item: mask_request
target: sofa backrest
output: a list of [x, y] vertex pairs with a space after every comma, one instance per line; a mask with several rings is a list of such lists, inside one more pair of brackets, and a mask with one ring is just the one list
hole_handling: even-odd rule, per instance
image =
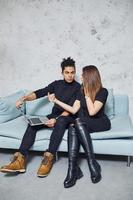
[[105, 106], [105, 110], [104, 110], [106, 115], [110, 118], [108, 119], [112, 119], [116, 116], [118, 116], [127, 115], [129, 112], [129, 100], [127, 95], [125, 94], [115, 94], [113, 93], [113, 89], [108, 89], [108, 96]]
[[44, 97], [37, 99], [31, 102], [32, 101], [27, 101], [26, 104], [25, 109], [26, 107], [26, 115], [43, 115], [41, 116], [45, 115], [50, 114], [52, 110], [53, 104], [54, 103], [49, 102], [47, 97]]
[[129, 112], [129, 99], [127, 95], [121, 94], [115, 94], [114, 97], [114, 110], [115, 116], [123, 115], [127, 115]]
[[[129, 112], [129, 100], [127, 95], [121, 94], [113, 94], [113, 90], [111, 89], [109, 90], [109, 94], [105, 107], [105, 112], [110, 119], [111, 119], [115, 116], [127, 115]], [[16, 109], [15, 104], [16, 100], [17, 100], [27, 93], [27, 90], [25, 93], [25, 90], [21, 90], [11, 95], [6, 97], [0, 98], [0, 123], [2, 123], [10, 120], [20, 116], [22, 114], [20, 110]], [[53, 104], [48, 101], [47, 97], [42, 97], [44, 98], [40, 98], [31, 102], [29, 102], [27, 101], [25, 105], [26, 114], [29, 115], [45, 115], [50, 114], [52, 110]]]
[[113, 89], [108, 89], [108, 95], [104, 110], [104, 111], [110, 120], [111, 119], [114, 117], [115, 114], [114, 111], [114, 98]]
[[[113, 94], [113, 90], [111, 89], [110, 88], [108, 98], [105, 107], [105, 112], [109, 119], [113, 119], [115, 117], [113, 116], [123, 115], [127, 115], [129, 110], [129, 103], [128, 96], [126, 95], [120, 94], [122, 95]], [[45, 115], [50, 114], [52, 110], [53, 104], [49, 102], [47, 97], [42, 97], [44, 98], [40, 98], [31, 102], [26, 101], [26, 114], [29, 115]]]

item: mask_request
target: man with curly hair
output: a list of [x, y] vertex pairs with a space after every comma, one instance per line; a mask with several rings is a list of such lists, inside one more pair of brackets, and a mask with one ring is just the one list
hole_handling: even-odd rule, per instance
[[[51, 113], [47, 116], [49, 120], [48, 120], [46, 125], [30, 126], [29, 124], [28, 126], [22, 140], [19, 150], [14, 154], [14, 158], [13, 161], [6, 165], [2, 167], [1, 167], [0, 171], [5, 173], [9, 173], [16, 172], [22, 173], [26, 171], [26, 159], [28, 154], [28, 150], [31, 148], [35, 141], [37, 131], [44, 128], [53, 127], [53, 129], [52, 133], [50, 137], [50, 141], [48, 149], [44, 152], [43, 158], [37, 173], [38, 178], [39, 177], [44, 177], [48, 175], [53, 165], [54, 157], [62, 140], [65, 131], [69, 124], [73, 122], [73, 115], [69, 113], [64, 110], [59, 106], [55, 104], [54, 105]], [[42, 89], [37, 90], [33, 92], [28, 95], [24, 96], [16, 102], [16, 108], [20, 108], [23, 102], [27, 101], [31, 101], [48, 95], [49, 92], [49, 94], [54, 93], [57, 98], [61, 101], [72, 106], [74, 102], [76, 99], [76, 95], [80, 89], [80, 85], [79, 83], [75, 81], [75, 75], [76, 71], [75, 66], [75, 62], [72, 58], [68, 57], [67, 59], [63, 59], [61, 63], [62, 74], [63, 76], [63, 80], [57, 80], [53, 82], [46, 87]]]

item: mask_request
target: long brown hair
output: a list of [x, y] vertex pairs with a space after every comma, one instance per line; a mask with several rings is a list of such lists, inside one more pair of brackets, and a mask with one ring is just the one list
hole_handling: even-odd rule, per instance
[[93, 102], [95, 101], [95, 98], [98, 91], [102, 88], [102, 84], [100, 74], [96, 66], [91, 65], [83, 67], [82, 71], [83, 73], [82, 72], [83, 81], [83, 85], [82, 89], [85, 94], [85, 90], [88, 93]]

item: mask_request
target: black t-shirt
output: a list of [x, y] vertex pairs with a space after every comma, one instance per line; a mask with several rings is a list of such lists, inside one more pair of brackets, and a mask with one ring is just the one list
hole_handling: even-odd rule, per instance
[[[79, 94], [80, 88], [80, 84], [78, 82], [74, 81], [71, 83], [69, 83], [64, 80], [57, 80], [53, 82], [46, 87], [45, 88], [34, 91], [36, 95], [37, 98], [40, 98], [46, 96], [49, 91], [50, 95], [52, 93], [54, 93], [57, 99], [63, 102], [72, 106], [74, 102], [76, 99], [78, 92]], [[52, 112], [49, 116], [48, 114], [48, 118], [54, 118], [60, 115], [60, 114], [65, 110], [56, 104], [54, 104], [52, 111]]]
[[104, 109], [108, 94], [108, 90], [105, 88], [101, 88], [96, 95], [95, 101], [96, 100], [97, 100], [103, 103], [103, 104], [102, 108], [98, 111], [99, 112], [95, 114], [97, 115], [91, 116], [90, 116], [88, 111], [86, 102], [84, 94], [83, 94], [81, 90], [79, 94], [78, 92], [77, 99], [78, 100], [80, 100], [81, 106], [80, 111], [79, 109], [78, 116], [81, 118], [88, 117], [92, 117], [97, 118], [101, 117], [105, 115], [104, 113]]

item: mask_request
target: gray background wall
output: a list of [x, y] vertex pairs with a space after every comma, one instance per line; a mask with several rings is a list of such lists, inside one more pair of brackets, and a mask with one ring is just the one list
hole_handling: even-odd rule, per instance
[[97, 65], [101, 73], [104, 85], [108, 88], [113, 88], [115, 93], [128, 93], [130, 100], [130, 113], [133, 117], [133, 86], [132, 82], [133, 76], [133, 68], [132, 64], [133, 60], [133, 0], [0, 0], [0, 96], [5, 96], [21, 89], [28, 89], [33, 90], [44, 86], [55, 79], [61, 78], [60, 69], [60, 63], [63, 57], [67, 57], [70, 56], [76, 60], [78, 79], [81, 72], [82, 67], [89, 64]]

